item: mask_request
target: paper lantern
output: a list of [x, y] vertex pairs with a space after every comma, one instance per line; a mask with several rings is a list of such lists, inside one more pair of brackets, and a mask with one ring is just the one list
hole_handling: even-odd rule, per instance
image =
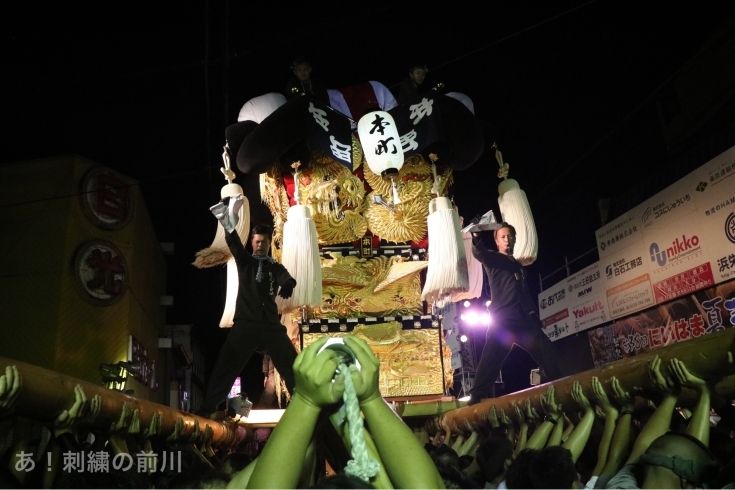
[[392, 181], [393, 195], [393, 205], [401, 202], [399, 198], [394, 178], [402, 167], [404, 162], [404, 156], [399, 134], [394, 120], [388, 112], [382, 111], [375, 111], [365, 115], [358, 121], [358, 132], [368, 166], [375, 174]]

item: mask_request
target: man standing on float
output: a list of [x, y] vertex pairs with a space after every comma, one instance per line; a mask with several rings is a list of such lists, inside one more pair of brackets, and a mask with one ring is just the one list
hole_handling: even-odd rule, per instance
[[482, 243], [479, 234], [473, 232], [473, 256], [483, 264], [490, 288], [492, 301], [490, 307], [492, 322], [487, 333], [486, 340], [478, 366], [470, 398], [469, 405], [475, 404], [492, 395], [494, 386], [504, 360], [515, 343], [529, 353], [545, 374], [547, 382], [562, 377], [558, 364], [556, 348], [542, 330], [542, 325], [536, 310], [536, 302], [532, 300], [529, 288], [526, 282], [524, 267], [512, 256], [516, 238], [516, 232], [513, 226], [504, 222], [500, 228], [494, 231], [494, 238], [499, 252], [488, 250]]
[[242, 194], [225, 200], [210, 208], [225, 228], [225, 240], [237, 264], [239, 284], [233, 325], [221, 350], [209, 381], [205, 398], [198, 413], [210, 417], [219, 403], [225, 399], [237, 377], [255, 351], [259, 349], [267, 350], [284, 381], [289, 392], [293, 393], [294, 384], [293, 363], [297, 354], [287, 334], [286, 327], [281, 324], [275, 299], [276, 293], [284, 299], [292, 295], [296, 282], [284, 266], [278, 263], [268, 255], [271, 246], [272, 228], [268, 225], [257, 225], [252, 228], [251, 235], [252, 255], [247, 253], [235, 229], [238, 219], [238, 213], [243, 201]]

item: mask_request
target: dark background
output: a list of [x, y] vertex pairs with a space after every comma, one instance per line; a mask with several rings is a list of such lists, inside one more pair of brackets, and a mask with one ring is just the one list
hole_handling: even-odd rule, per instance
[[[139, 180], [160, 241], [175, 242], [175, 255], [168, 258], [168, 291], [176, 302], [166, 315], [169, 324], [192, 324], [211, 362], [225, 334], [217, 326], [224, 300], [223, 270], [198, 270], [190, 265], [196, 251], [210, 244], [216, 225], [207, 208], [218, 200], [223, 181], [219, 171], [225, 126], [235, 122], [240, 107], [250, 98], [285, 88], [292, 58], [308, 55], [314, 67], [313, 75], [334, 89], [373, 79], [392, 87], [400, 83], [414, 61], [429, 65], [428, 84], [443, 82], [449, 91], [466, 92], [473, 100], [477, 117], [499, 128], [498, 144], [511, 171], [530, 199], [539, 235], [539, 259], [529, 270], [532, 286], [571, 259], [595, 247], [594, 230], [601, 225], [597, 199], [612, 198], [611, 218], [627, 209], [614, 209], [621, 197], [662, 171], [675, 154], [664, 142], [656, 108], [656, 98], [666, 90], [673, 76], [689, 63], [734, 8], [728, 2], [595, 0], [591, 1], [449, 2], [242, 2], [215, 0], [191, 2], [5, 2], [1, 14], [2, 145], [0, 163], [76, 153]], [[489, 152], [469, 170], [456, 173], [453, 195], [466, 219], [497, 205], [497, 163]], [[587, 335], [563, 340], [565, 350], [579, 355], [566, 356], [567, 370], [589, 368]], [[249, 194], [254, 222], [270, 219], [257, 194], [257, 178], [237, 178]], [[526, 381], [528, 359], [514, 354], [504, 373], [517, 370]], [[573, 272], [597, 259], [594, 252], [574, 264]], [[545, 281], [545, 288], [564, 277], [559, 273]], [[259, 370], [259, 358], [252, 359], [250, 372]]]

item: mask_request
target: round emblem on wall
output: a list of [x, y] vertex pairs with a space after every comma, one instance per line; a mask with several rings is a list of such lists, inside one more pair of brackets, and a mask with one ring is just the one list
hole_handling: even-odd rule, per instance
[[112, 243], [102, 240], [94, 240], [85, 243], [79, 247], [74, 260], [75, 283], [82, 297], [93, 304], [106, 306], [115, 303], [125, 294], [128, 284], [127, 264], [122, 254]]
[[118, 229], [126, 225], [133, 213], [133, 199], [132, 186], [134, 182], [108, 168], [102, 167], [95, 167], [87, 172], [81, 182], [80, 190], [81, 206], [89, 220], [97, 226], [106, 229]]
[[729, 241], [735, 244], [735, 212], [729, 215], [725, 222], [725, 234]]

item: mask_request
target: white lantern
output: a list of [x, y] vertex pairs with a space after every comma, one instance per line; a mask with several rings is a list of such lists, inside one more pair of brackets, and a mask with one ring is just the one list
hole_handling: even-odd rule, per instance
[[365, 157], [370, 168], [376, 175], [381, 175], [384, 179], [393, 181], [393, 204], [400, 204], [394, 179], [405, 162], [399, 134], [395, 122], [390, 114], [384, 111], [375, 111], [365, 115], [359, 120], [357, 128]]

